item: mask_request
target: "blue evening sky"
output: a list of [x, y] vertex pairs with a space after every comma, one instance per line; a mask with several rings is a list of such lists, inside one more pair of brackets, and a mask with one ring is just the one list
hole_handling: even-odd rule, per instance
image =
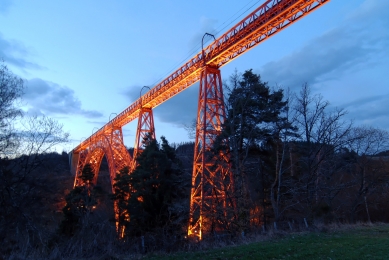
[[[200, 50], [202, 37], [205, 32], [214, 33], [216, 38], [265, 1], [263, 0], [199, 0], [195, 1], [175, 0], [143, 1], [127, 0], [66, 0], [50, 1], [0, 0], [0, 56], [14, 73], [26, 80], [27, 89], [24, 96], [25, 110], [29, 114], [44, 114], [57, 119], [71, 135], [72, 142], [64, 148], [67, 152], [127, 107], [137, 98], [142, 87], [155, 85]], [[222, 78], [227, 79], [236, 68], [240, 73], [251, 68], [272, 86], [279, 86], [297, 91], [306, 81], [316, 93], [321, 93], [333, 106], [348, 109], [347, 119], [353, 119], [355, 125], [367, 124], [389, 130], [389, 0], [333, 0], [222, 68]], [[157, 136], [164, 135], [171, 142], [180, 142], [189, 140], [183, 125], [188, 124], [195, 118], [197, 109], [198, 83], [154, 110]], [[132, 147], [135, 140], [136, 121], [124, 126], [125, 144]]]

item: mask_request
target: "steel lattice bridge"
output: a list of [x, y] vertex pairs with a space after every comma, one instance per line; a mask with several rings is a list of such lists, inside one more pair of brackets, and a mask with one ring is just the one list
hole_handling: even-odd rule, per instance
[[[152, 109], [196, 83], [200, 81], [194, 154], [188, 235], [200, 238], [208, 232], [220, 230], [234, 217], [230, 210], [236, 208], [235, 201], [232, 196], [234, 181], [228, 162], [227, 153], [220, 152], [219, 156], [210, 156], [212, 147], [216, 138], [221, 132], [222, 125], [225, 119], [225, 113], [220, 68], [311, 12], [330, 0], [268, 0], [221, 36], [215, 40], [183, 65], [137, 100], [96, 132], [73, 149], [71, 153], [71, 169], [75, 177], [74, 186], [81, 185], [79, 177], [85, 164], [90, 163], [95, 173], [94, 183], [96, 183], [101, 161], [105, 154], [108, 163], [112, 185], [117, 174], [123, 167], [135, 168], [134, 158], [143, 150], [142, 141], [147, 134], [155, 139], [155, 132]], [[123, 139], [122, 126], [138, 118], [138, 123], [133, 158], [129, 153], [124, 144]]]

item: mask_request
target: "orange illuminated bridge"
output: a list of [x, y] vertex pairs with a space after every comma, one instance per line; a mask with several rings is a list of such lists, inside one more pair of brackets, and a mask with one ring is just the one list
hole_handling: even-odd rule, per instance
[[91, 164], [96, 174], [94, 180], [96, 184], [100, 164], [104, 155], [107, 159], [112, 183], [119, 170], [126, 166], [133, 170], [134, 161], [124, 145], [122, 127], [133, 120], [138, 119], [137, 131], [134, 149], [134, 157], [142, 151], [142, 139], [149, 134], [155, 138], [155, 132], [152, 109], [199, 81], [200, 85], [198, 104], [195, 145], [190, 206], [190, 219], [188, 225], [188, 235], [201, 238], [208, 233], [225, 229], [234, 217], [235, 202], [233, 198], [234, 181], [228, 164], [226, 154], [221, 152], [217, 158], [209, 156], [209, 152], [217, 135], [221, 132], [221, 128], [225, 118], [225, 112], [221, 79], [220, 68], [265, 40], [329, 1], [330, 0], [268, 0], [176, 70], [170, 75], [155, 86], [96, 132], [73, 149], [71, 153], [71, 169], [75, 177], [74, 186], [81, 185], [78, 177], [81, 173], [85, 164]]

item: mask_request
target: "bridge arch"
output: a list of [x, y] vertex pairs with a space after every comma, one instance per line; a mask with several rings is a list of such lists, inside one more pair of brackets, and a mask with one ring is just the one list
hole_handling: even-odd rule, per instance
[[114, 180], [118, 172], [123, 168], [127, 166], [131, 168], [132, 164], [132, 160], [131, 156], [128, 151], [123, 142], [123, 137], [121, 128], [116, 128], [107, 134], [96, 136], [98, 137], [91, 138], [89, 147], [83, 150], [76, 156], [73, 155], [77, 161], [77, 165], [75, 177], [74, 186], [78, 186], [81, 185], [81, 181], [79, 177], [80, 176], [85, 165], [89, 163], [92, 167], [95, 174], [93, 182], [95, 185], [97, 182], [98, 174], [103, 157], [106, 156], [108, 164], [110, 176], [111, 184], [112, 186], [114, 184]]

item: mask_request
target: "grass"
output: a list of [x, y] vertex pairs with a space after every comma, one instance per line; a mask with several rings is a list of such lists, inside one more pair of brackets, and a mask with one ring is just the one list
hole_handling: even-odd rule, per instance
[[150, 255], [149, 259], [213, 259], [217, 260], [228, 259], [389, 259], [389, 224], [375, 224], [373, 225], [345, 226], [341, 228], [333, 229], [326, 229], [326, 231], [307, 233], [299, 233], [289, 234], [281, 238], [274, 238], [276, 235], [261, 242], [255, 242], [245, 245], [233, 246], [216, 249], [197, 252], [183, 252], [167, 255]]

